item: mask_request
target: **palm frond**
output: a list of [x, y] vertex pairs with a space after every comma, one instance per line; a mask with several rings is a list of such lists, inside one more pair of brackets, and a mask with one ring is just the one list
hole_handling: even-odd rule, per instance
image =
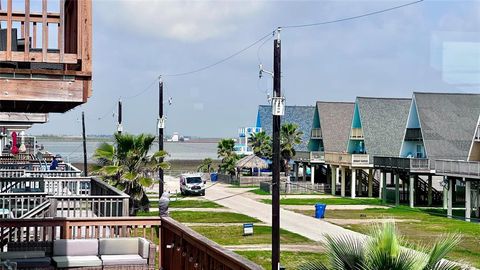
[[339, 270], [348, 270], [361, 269], [364, 265], [365, 261], [363, 241], [361, 238], [355, 236], [349, 235], [333, 236], [325, 235], [327, 242], [327, 248], [332, 267], [332, 269]]
[[460, 243], [461, 239], [461, 235], [457, 234], [448, 234], [448, 235], [441, 236], [439, 241], [435, 243], [435, 244], [431, 250], [429, 255], [429, 259], [426, 270], [427, 269], [433, 269], [434, 266], [441, 261], [442, 257], [443, 258], [450, 252]]

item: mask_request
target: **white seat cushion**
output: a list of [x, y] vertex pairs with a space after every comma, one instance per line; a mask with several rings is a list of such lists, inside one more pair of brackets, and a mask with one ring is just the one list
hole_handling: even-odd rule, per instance
[[139, 254], [139, 242], [138, 238], [108, 238], [104, 239], [99, 239], [99, 255], [120, 255]]
[[52, 260], [57, 264], [55, 265], [59, 268], [76, 267], [95, 266], [102, 266], [102, 262], [99, 257], [95, 256], [54, 256], [56, 257], [52, 257]]
[[53, 250], [53, 256], [91, 256], [98, 255], [98, 239], [61, 239], [59, 240], [55, 240]]
[[101, 260], [103, 261], [103, 265], [146, 265], [148, 260], [143, 258], [139, 255], [134, 254], [136, 255], [101, 255]]

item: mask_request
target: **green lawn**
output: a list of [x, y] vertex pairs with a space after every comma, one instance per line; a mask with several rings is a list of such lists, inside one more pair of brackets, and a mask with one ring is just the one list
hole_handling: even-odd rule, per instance
[[[206, 200], [201, 199], [199, 200], [185, 200], [179, 199], [181, 200], [174, 201], [170, 201], [169, 206], [171, 208], [221, 208], [222, 206], [214, 202], [213, 202]], [[150, 208], [158, 208], [158, 203], [157, 201], [154, 201], [150, 202]]]
[[[301, 266], [307, 262], [318, 261], [322, 262], [327, 263], [328, 260], [326, 255], [322, 253], [304, 252], [281, 251], [281, 264], [287, 268], [285, 269], [297, 269]], [[271, 251], [234, 251], [238, 254], [256, 263], [266, 269], [271, 269]]]
[[[339, 198], [287, 198], [281, 199], [280, 203], [283, 205], [314, 205], [317, 203], [322, 203], [327, 204], [327, 210], [329, 205], [381, 205], [381, 200], [374, 198], [362, 198], [354, 199], [337, 197]], [[262, 199], [261, 201], [268, 204], [271, 204], [271, 199]]]
[[[261, 222], [256, 219], [242, 214], [227, 212], [219, 212], [187, 211], [172, 211], [169, 216], [180, 222], [185, 223], [248, 223], [246, 222], [254, 223]], [[136, 215], [141, 216], [157, 216], [159, 212], [140, 212]]]
[[[235, 245], [258, 244], [270, 244], [272, 231], [270, 226], [260, 226], [256, 225], [254, 228], [254, 234], [250, 236], [243, 236], [243, 226], [191, 226], [192, 229], [221, 245]], [[282, 229], [281, 232], [281, 244], [287, 244], [311, 243], [314, 242], [298, 234]]]
[[[401, 222], [397, 222], [397, 227], [401, 235], [410, 243], [420, 246], [425, 246], [430, 247], [434, 240], [440, 239], [443, 234], [452, 233], [460, 233], [463, 237], [461, 243], [447, 256], [453, 260], [461, 260], [469, 263], [476, 267], [480, 267], [480, 223], [475, 223], [465, 222], [460, 220], [450, 219], [438, 215], [443, 214], [443, 210], [427, 209], [413, 209], [403, 206], [386, 209], [345, 210], [340, 210], [328, 211], [328, 205], [324, 218], [347, 219], [364, 219], [381, 218], [406, 219], [413, 221]], [[368, 234], [372, 226], [369, 224], [351, 224], [349, 225], [344, 225], [344, 227], [355, 231]], [[315, 211], [298, 211], [304, 214], [312, 216]]]
[[263, 190], [259, 188], [257, 188], [252, 190], [249, 192], [259, 195], [270, 195], [270, 193]]

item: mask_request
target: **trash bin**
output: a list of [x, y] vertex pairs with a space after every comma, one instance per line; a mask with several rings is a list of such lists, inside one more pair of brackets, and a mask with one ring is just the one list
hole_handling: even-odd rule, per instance
[[211, 173], [210, 175], [210, 179], [212, 182], [216, 182], [218, 179], [218, 174], [216, 173]]
[[315, 218], [324, 218], [325, 211], [326, 207], [326, 204], [322, 204], [319, 203], [315, 204]]

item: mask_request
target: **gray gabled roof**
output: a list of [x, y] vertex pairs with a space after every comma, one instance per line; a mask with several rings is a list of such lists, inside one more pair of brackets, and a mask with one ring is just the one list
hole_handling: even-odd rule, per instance
[[342, 102], [327, 102], [319, 101], [317, 104], [318, 115], [320, 120], [320, 126], [322, 130], [323, 142], [325, 152], [342, 152], [347, 150], [347, 147], [349, 136], [354, 107], [354, 103]]
[[452, 93], [434, 93], [414, 92], [413, 96], [416, 103], [426, 154], [429, 159], [444, 159], [467, 160], [469, 151], [480, 111], [480, 94]]
[[[286, 123], [294, 123], [299, 126], [299, 130], [303, 132], [302, 140], [301, 144], [296, 147], [296, 151], [307, 151], [307, 146], [309, 141], [315, 107], [313, 106], [285, 106], [285, 115], [283, 116], [281, 121], [282, 125]], [[269, 136], [272, 136], [272, 112], [271, 105], [259, 105], [258, 109], [257, 120], [257, 127], [261, 127]]]
[[358, 107], [364, 136], [364, 140], [366, 151], [369, 155], [372, 162], [374, 156], [391, 156], [395, 157], [399, 156], [411, 103], [411, 99], [407, 98], [384, 98], [362, 97], [358, 97], [356, 102]]

